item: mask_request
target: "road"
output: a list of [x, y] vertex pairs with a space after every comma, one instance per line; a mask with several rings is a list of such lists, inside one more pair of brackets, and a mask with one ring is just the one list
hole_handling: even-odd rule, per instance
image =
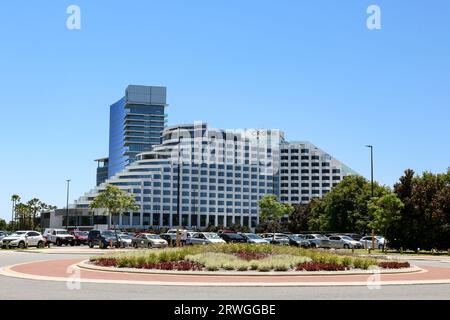
[[[181, 299], [206, 300], [238, 300], [247, 299], [270, 300], [299, 299], [303, 300], [312, 299], [330, 300], [341, 299], [399, 299], [403, 300], [418, 299], [450, 299], [450, 284], [422, 285], [408, 285], [382, 286], [378, 289], [370, 289], [365, 286], [355, 287], [256, 287], [189, 287], [111, 284], [81, 283], [79, 289], [69, 289], [65, 282], [42, 281], [13, 278], [0, 275], [0, 299], [121, 299], [148, 299], [177, 300]], [[0, 251], [0, 267], [21, 263], [44, 260], [83, 258], [88, 258], [88, 255], [78, 254], [54, 254], [7, 251]], [[409, 261], [418, 266], [432, 266], [450, 268], [450, 259], [445, 262], [431, 260]]]

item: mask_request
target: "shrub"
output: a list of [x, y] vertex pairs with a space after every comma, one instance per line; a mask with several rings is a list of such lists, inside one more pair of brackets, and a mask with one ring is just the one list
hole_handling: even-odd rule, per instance
[[296, 268], [297, 271], [345, 271], [346, 269], [345, 265], [334, 263], [330, 263], [310, 262], [306, 262], [308, 263], [303, 263], [298, 265]]
[[234, 254], [237, 257], [243, 260], [249, 261], [254, 260], [260, 260], [265, 258], [269, 256], [269, 253], [263, 253], [251, 252], [253, 253], [247, 252], [239, 252]]
[[350, 267], [352, 265], [353, 259], [351, 257], [345, 256], [341, 259], [341, 264], [346, 267]]
[[147, 260], [145, 256], [139, 256], [137, 257], [136, 258], [136, 266], [139, 268], [143, 268], [144, 266], [147, 262]]
[[165, 262], [169, 261], [169, 256], [168, 251], [164, 250], [165, 251], [160, 252], [158, 256], [158, 261], [161, 262]]
[[97, 265], [105, 267], [113, 267], [117, 266], [117, 260], [113, 258], [101, 258], [97, 260], [94, 260], [94, 263]]
[[376, 265], [374, 266], [378, 265], [377, 261], [375, 259], [359, 258], [355, 258], [353, 261], [353, 266], [358, 269], [361, 269], [366, 270], [371, 266]]
[[380, 268], [387, 269], [394, 269], [409, 268], [410, 266], [409, 262], [390, 261], [381, 261], [383, 262], [379, 262], [378, 265]]

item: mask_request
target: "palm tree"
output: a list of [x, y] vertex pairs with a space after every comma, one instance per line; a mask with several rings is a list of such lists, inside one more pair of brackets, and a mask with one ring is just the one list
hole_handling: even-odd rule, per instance
[[14, 225], [16, 217], [16, 211], [15, 213], [16, 205], [19, 201], [20, 202], [21, 199], [19, 195], [15, 194], [14, 193], [11, 197], [12, 205], [11, 225], [11, 229], [14, 229]]
[[15, 206], [16, 219], [19, 221], [19, 229], [29, 229], [30, 226], [29, 226], [27, 222], [29, 221], [31, 216], [31, 212], [30, 207], [26, 204], [21, 203], [17, 203]]

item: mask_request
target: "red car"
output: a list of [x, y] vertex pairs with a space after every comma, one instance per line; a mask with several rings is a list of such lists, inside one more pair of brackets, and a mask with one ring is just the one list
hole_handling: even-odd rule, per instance
[[81, 245], [81, 244], [85, 245], [87, 244], [88, 236], [88, 232], [86, 231], [79, 231], [75, 230], [71, 232], [72, 234], [75, 238], [75, 244], [77, 245]]

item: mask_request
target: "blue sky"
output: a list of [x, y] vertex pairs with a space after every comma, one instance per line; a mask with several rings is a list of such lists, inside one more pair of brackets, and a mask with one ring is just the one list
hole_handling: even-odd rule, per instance
[[[450, 165], [449, 131], [450, 109], [450, 3], [446, 1], [317, 0], [245, 1], [230, 0], [90, 1], [85, 0], [32, 2], [17, 0], [0, 3], [0, 96], [1, 102], [0, 217], [9, 219], [11, 210], [10, 195], [17, 192], [25, 200], [35, 196], [58, 207], [65, 204], [65, 179], [72, 179], [70, 200], [75, 199], [95, 185], [95, 159], [107, 155], [109, 105], [120, 98], [127, 84], [163, 85], [168, 87], [169, 124], [205, 121], [218, 128], [245, 128], [262, 127], [282, 129], [289, 140], [310, 140], [364, 176], [369, 177], [369, 154], [365, 144], [375, 145], [375, 176], [382, 184], [392, 185], [406, 168], [422, 171], [444, 172]], [[372, 4], [380, 5], [382, 30], [367, 30], [367, 7]], [[81, 30], [66, 29], [67, 7], [76, 3], [81, 9]]]

